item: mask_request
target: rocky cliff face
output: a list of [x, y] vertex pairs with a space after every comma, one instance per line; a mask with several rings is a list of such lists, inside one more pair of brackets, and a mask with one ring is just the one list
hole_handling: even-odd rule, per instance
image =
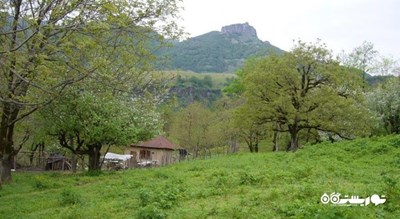
[[257, 33], [255, 28], [250, 25], [246, 22], [247, 23], [239, 24], [235, 24], [222, 27], [221, 32], [225, 34], [238, 34], [250, 36], [257, 37]]

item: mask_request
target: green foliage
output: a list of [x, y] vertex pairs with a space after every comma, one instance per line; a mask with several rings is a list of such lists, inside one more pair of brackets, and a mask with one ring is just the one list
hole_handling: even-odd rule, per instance
[[204, 107], [201, 103], [195, 102], [186, 107], [176, 114], [173, 120], [171, 127], [170, 133], [179, 143], [183, 147], [193, 152], [195, 157], [199, 156], [199, 152], [208, 146], [208, 142], [207, 138], [208, 134], [212, 131], [210, 128], [212, 124], [212, 112], [208, 109]]
[[[40, 108], [61, 99], [68, 87], [79, 82], [84, 83], [88, 80], [96, 81], [100, 86], [93, 93], [108, 87], [115, 89], [113, 94], [131, 89], [129, 82], [136, 81], [135, 85], [142, 84], [151, 85], [148, 75], [142, 73], [150, 70], [155, 57], [153, 51], [160, 47], [165, 46], [164, 37], [175, 39], [182, 33], [176, 22], [180, 8], [177, 1], [173, 0], [165, 1], [155, 0], [143, 1], [139, 0], [119, 1], [98, 1], [86, 0], [56, 1], [52, 0], [33, 3], [30, 1], [23, 0], [16, 2], [9, 1], [1, 3], [0, 29], [0, 73], [5, 77], [0, 77], [0, 110], [1, 118], [0, 156], [9, 162], [18, 150], [13, 143], [16, 123], [25, 119]], [[12, 180], [9, 171], [2, 171], [0, 182]], [[104, 129], [100, 130], [92, 127], [91, 133], [99, 139], [104, 133]], [[159, 43], [151, 45], [154, 39]], [[4, 162], [0, 162], [1, 170]], [[128, 74], [133, 72], [142, 74]]]
[[[170, 127], [167, 131], [171, 137], [175, 139], [178, 144], [190, 152], [192, 156], [196, 157], [203, 156], [211, 156], [215, 151], [216, 147], [221, 147], [229, 146], [234, 147], [238, 140], [237, 136], [236, 129], [233, 125], [233, 118], [232, 109], [238, 104], [228, 98], [222, 98], [215, 103], [215, 108], [211, 109], [198, 102], [193, 103], [186, 107], [175, 113], [171, 121]], [[238, 148], [233, 148], [230, 152], [236, 152]], [[222, 148], [224, 151], [221, 153], [226, 153], [226, 149]]]
[[[149, 122], [157, 117], [152, 117], [151, 112], [146, 114], [135, 104], [129, 105], [129, 103], [115, 99], [111, 97], [102, 97], [96, 96], [90, 93], [81, 93], [76, 95], [65, 96], [62, 100], [55, 102], [42, 111], [43, 115], [46, 119], [46, 126], [49, 134], [56, 134], [60, 133], [79, 137], [88, 144], [96, 142], [115, 144], [126, 144], [133, 141], [137, 141], [140, 137], [142, 131], [144, 134], [157, 126]], [[143, 125], [148, 123], [151, 129]], [[136, 117], [140, 115], [140, 119]]]
[[133, 100], [123, 95], [118, 95], [115, 91], [104, 89], [100, 90], [97, 84], [85, 83], [78, 86], [70, 87], [70, 90], [60, 99], [53, 102], [41, 110], [41, 119], [44, 125], [42, 128], [49, 136], [53, 136], [62, 148], [67, 149], [73, 154], [84, 155], [89, 155], [89, 170], [96, 170], [100, 168], [100, 152], [103, 145], [111, 146], [112, 145], [117, 146], [126, 145], [150, 138], [156, 134], [161, 130], [162, 123], [160, 114], [156, 110], [157, 102], [151, 94], [144, 96], [137, 95]]
[[395, 133], [400, 134], [400, 77], [394, 77], [381, 84], [376, 88], [372, 91], [367, 94], [368, 105], [371, 110], [376, 113], [378, 117], [381, 121], [381, 123], [385, 130], [387, 134]]
[[189, 76], [182, 75], [178, 73], [176, 80], [171, 86], [170, 92], [173, 96], [177, 98], [181, 106], [186, 106], [194, 102], [201, 102], [209, 106], [213, 105], [217, 99], [221, 97], [221, 92], [219, 88], [220, 85], [216, 84], [213, 80], [213, 76], [209, 74], [202, 76], [202, 74], [193, 75]]
[[232, 95], [241, 95], [243, 94], [245, 90], [244, 79], [246, 75], [246, 73], [254, 71], [257, 65], [257, 64], [261, 58], [257, 58], [253, 57], [246, 60], [243, 67], [235, 72], [236, 77], [232, 80], [230, 84], [229, 84], [223, 89], [225, 93]]
[[347, 68], [340, 66], [338, 62], [333, 59], [330, 51], [321, 43], [310, 44], [299, 41], [293, 50], [281, 56], [271, 56], [253, 61], [244, 67], [244, 73], [243, 81], [246, 104], [240, 109], [256, 118], [251, 124], [256, 123], [260, 124], [271, 123], [273, 128], [278, 123], [280, 132], [288, 132], [291, 137], [290, 150], [297, 150], [300, 130], [314, 130], [332, 133], [344, 138], [353, 138], [357, 136], [363, 136], [369, 133], [371, 117], [364, 106], [360, 90], [362, 82], [358, 74]]
[[[201, 218], [205, 217], [224, 218], [348, 218], [396, 218], [400, 213], [399, 204], [400, 186], [399, 182], [400, 168], [394, 164], [400, 158], [399, 135], [379, 137], [313, 145], [306, 145], [296, 153], [261, 153], [257, 154], [241, 153], [214, 159], [185, 162], [155, 169], [140, 169], [116, 172], [105, 172], [101, 175], [93, 177], [82, 174], [63, 173], [59, 175], [44, 173], [16, 172], [13, 183], [4, 185], [0, 193], [0, 218], [42, 218], [50, 215], [57, 218], [105, 218], [172, 218]], [[365, 198], [374, 194], [386, 195], [386, 203], [379, 205], [341, 207], [321, 204], [320, 198], [323, 193], [339, 192], [343, 195], [356, 195]], [[44, 191], [32, 186], [39, 176], [41, 181], [55, 183]], [[379, 148], [387, 148], [378, 154], [373, 151]]]

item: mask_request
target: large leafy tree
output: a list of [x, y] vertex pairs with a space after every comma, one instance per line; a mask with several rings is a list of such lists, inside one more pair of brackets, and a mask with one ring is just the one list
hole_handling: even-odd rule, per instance
[[[178, 0], [124, 0], [120, 1], [74, 0], [69, 1], [59, 0], [41, 0], [37, 1], [23, 0], [13, 0], [0, 2], [0, 75], [0, 141], [0, 182], [6, 182], [11, 180], [11, 159], [18, 151], [14, 142], [15, 124], [62, 95], [65, 89], [72, 84], [90, 78], [106, 78], [111, 77], [120, 78], [107, 86], [118, 84], [118, 81], [126, 81], [125, 76], [118, 74], [128, 63], [130, 68], [143, 68], [151, 58], [144, 44], [150, 36], [159, 36], [148, 32], [156, 31], [162, 35], [173, 37], [180, 33], [175, 21], [179, 8], [177, 4]], [[135, 50], [121, 52], [123, 47], [121, 38], [131, 39], [131, 44], [136, 46]], [[111, 36], [111, 32], [113, 37], [98, 37], [101, 36]], [[129, 56], [119, 54], [131, 54]], [[112, 72], [116, 74], [105, 74]]]
[[[69, 92], [61, 99], [55, 101], [40, 111], [45, 124], [45, 129], [49, 135], [55, 137], [61, 146], [69, 150], [76, 155], [89, 155], [89, 170], [95, 170], [100, 169], [101, 165], [100, 160], [101, 150], [103, 146], [120, 146], [146, 139], [160, 131], [161, 123], [159, 114], [155, 110], [154, 105], [144, 103], [145, 99], [143, 98], [134, 101], [121, 98], [117, 98], [109, 93], [101, 93], [80, 89]], [[148, 97], [147, 100], [152, 101]]]
[[305, 131], [316, 130], [326, 132], [337, 135], [343, 138], [351, 138], [364, 134], [368, 131], [366, 124], [367, 112], [361, 104], [360, 93], [361, 77], [346, 68], [341, 67], [338, 62], [333, 59], [330, 51], [321, 43], [310, 44], [299, 41], [293, 50], [281, 56], [271, 56], [259, 60], [255, 66], [251, 64], [251, 68], [243, 70], [245, 76], [243, 82], [245, 89], [246, 104], [257, 117], [259, 122], [276, 124], [280, 124], [280, 131], [289, 133], [291, 139], [287, 149], [293, 151], [298, 148], [300, 135]]
[[378, 116], [380, 118], [384, 128], [388, 134], [395, 133], [400, 135], [400, 77], [394, 77], [379, 85], [376, 89], [372, 91], [367, 94], [367, 98], [369, 106]]

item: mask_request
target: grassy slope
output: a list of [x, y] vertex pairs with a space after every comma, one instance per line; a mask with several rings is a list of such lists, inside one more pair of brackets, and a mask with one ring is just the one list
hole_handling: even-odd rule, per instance
[[[389, 136], [383, 138], [363, 139], [332, 144], [326, 143], [307, 147], [295, 153], [271, 153], [251, 154], [243, 153], [215, 159], [187, 162], [156, 169], [143, 169], [106, 173], [95, 176], [84, 174], [77, 175], [56, 173], [14, 173], [14, 183], [4, 186], [0, 193], [0, 218], [133, 218], [137, 217], [170, 218], [300, 218], [400, 218], [400, 136]], [[387, 195], [387, 203], [379, 205], [344, 207], [324, 205], [320, 202], [320, 196], [325, 193], [339, 192], [344, 195], [358, 195], [363, 198], [376, 194]]]

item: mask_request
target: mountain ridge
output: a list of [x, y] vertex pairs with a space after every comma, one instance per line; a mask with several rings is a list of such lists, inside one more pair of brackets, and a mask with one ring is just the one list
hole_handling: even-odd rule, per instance
[[280, 54], [285, 51], [273, 45], [267, 41], [263, 41], [258, 38], [256, 29], [247, 23], [239, 24], [232, 24], [221, 28], [221, 31], [213, 31], [179, 42], [173, 42], [173, 47], [162, 50], [161, 55], [169, 58], [170, 62], [163, 66], [163, 70], [177, 70], [190, 71], [198, 73], [226, 73], [233, 72], [240, 68], [246, 59], [254, 56], [258, 57], [276, 53]]

